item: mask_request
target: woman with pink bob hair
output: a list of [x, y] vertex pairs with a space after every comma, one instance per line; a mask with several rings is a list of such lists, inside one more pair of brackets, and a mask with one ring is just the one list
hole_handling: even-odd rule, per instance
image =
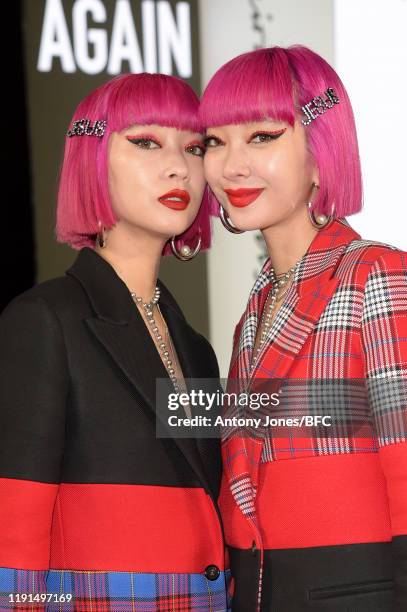
[[[233, 612], [290, 612], [303, 611], [346, 612], [399, 611], [407, 609], [407, 421], [406, 417], [407, 331], [407, 254], [389, 245], [361, 239], [344, 218], [360, 211], [362, 204], [362, 181], [354, 119], [349, 98], [338, 75], [324, 59], [304, 46], [275, 47], [245, 53], [222, 66], [209, 82], [201, 101], [200, 120], [206, 127], [205, 175], [219, 206], [222, 224], [233, 233], [260, 229], [269, 255], [249, 295], [245, 312], [236, 326], [229, 375], [229, 389], [238, 393], [234, 411], [243, 418], [238, 428], [224, 427], [222, 446], [224, 472], [219, 499], [234, 582], [232, 608]], [[254, 416], [250, 408], [250, 398], [255, 391], [271, 397]], [[253, 426], [253, 416], [260, 417], [259, 424]]]
[[[0, 318], [0, 609], [127, 611], [223, 611], [229, 609], [226, 593], [229, 573], [226, 567], [222, 526], [217, 502], [221, 475], [220, 440], [185, 437], [165, 428], [170, 399], [191, 388], [191, 379], [205, 379], [204, 391], [217, 390], [219, 373], [216, 358], [208, 341], [189, 326], [175, 300], [157, 276], [162, 255], [173, 254], [185, 262], [210, 245], [210, 201], [206, 195], [203, 168], [203, 130], [197, 118], [199, 100], [190, 87], [179, 78], [153, 74], [128, 74], [112, 79], [88, 95], [77, 108], [68, 131], [59, 187], [56, 231], [58, 240], [80, 251], [67, 275], [39, 284], [11, 301]], [[184, 401], [176, 415], [187, 418], [192, 410]]]

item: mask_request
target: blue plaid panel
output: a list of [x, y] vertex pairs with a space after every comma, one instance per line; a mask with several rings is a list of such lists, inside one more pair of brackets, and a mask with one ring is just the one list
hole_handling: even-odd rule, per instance
[[[231, 603], [227, 595], [227, 589], [230, 579], [230, 571], [222, 572], [216, 580], [210, 581], [202, 574], [148, 574], [128, 572], [87, 572], [59, 570], [35, 571], [0, 568], [0, 610], [9, 610], [47, 612], [171, 612], [197, 611], [216, 612], [224, 612], [230, 610]], [[53, 595], [52, 599], [46, 603], [11, 603], [9, 593], [18, 594], [48, 594], [48, 598]], [[67, 595], [72, 595], [71, 601], [67, 601]]]
[[[34, 594], [46, 594], [45, 571], [38, 571], [4, 568], [0, 568], [0, 611], [6, 611], [17, 610], [20, 612], [31, 611], [42, 612], [46, 609], [42, 603], [34, 602], [30, 603], [21, 601], [23, 595]], [[19, 593], [20, 603], [16, 603], [17, 595]], [[14, 601], [12, 601], [10, 595], [12, 595]]]

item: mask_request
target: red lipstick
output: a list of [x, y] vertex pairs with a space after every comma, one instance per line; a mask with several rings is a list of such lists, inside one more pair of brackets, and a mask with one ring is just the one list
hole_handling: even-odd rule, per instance
[[238, 189], [226, 189], [224, 190], [227, 195], [230, 202], [233, 206], [241, 208], [247, 206], [251, 203], [263, 192], [264, 188], [240, 188]]
[[169, 208], [176, 210], [184, 210], [188, 205], [190, 201], [190, 196], [187, 191], [178, 189], [174, 189], [164, 194], [158, 198], [158, 201]]

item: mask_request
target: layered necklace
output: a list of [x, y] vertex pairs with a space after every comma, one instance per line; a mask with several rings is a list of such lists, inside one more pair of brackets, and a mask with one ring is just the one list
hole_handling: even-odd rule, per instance
[[144, 302], [135, 292], [131, 292], [131, 296], [136, 303], [144, 309], [147, 321], [152, 331], [155, 342], [161, 353], [161, 357], [165, 367], [173, 385], [175, 391], [179, 393], [179, 386], [170, 353], [169, 349], [170, 347], [170, 340], [169, 335], [167, 332], [168, 346], [164, 341], [154, 318], [153, 308], [156, 304], [158, 308], [158, 303], [160, 295], [160, 288], [156, 286], [153, 297], [150, 302]]
[[257, 363], [260, 354], [266, 341], [271, 324], [273, 312], [277, 302], [281, 301], [288, 291], [289, 287], [288, 284], [299, 264], [301, 260], [299, 260], [295, 265], [290, 268], [287, 272], [276, 274], [274, 268], [270, 268], [269, 274], [270, 282], [272, 282], [272, 286], [267, 297], [260, 323], [261, 334], [259, 344], [253, 354], [251, 366], [251, 371], [253, 371]]

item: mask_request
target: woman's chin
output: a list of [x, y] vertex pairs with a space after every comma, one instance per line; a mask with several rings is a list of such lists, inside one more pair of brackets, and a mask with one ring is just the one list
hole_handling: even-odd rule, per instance
[[263, 231], [269, 228], [274, 227], [284, 222], [287, 216], [261, 216], [256, 214], [252, 214], [242, 215], [238, 214], [238, 215], [229, 216], [231, 221], [235, 227], [243, 231]]
[[192, 222], [188, 223], [184, 222], [178, 222], [176, 223], [171, 223], [167, 224], [163, 227], [159, 228], [159, 232], [163, 237], [170, 238], [183, 234], [188, 228]]
[[234, 219], [231, 215], [230, 220], [234, 226], [238, 229], [242, 231], [260, 231], [271, 225], [270, 220], [268, 220], [252, 217], [253, 218], [248, 217], [243, 219], [241, 215], [238, 216], [241, 218], [236, 218]]

